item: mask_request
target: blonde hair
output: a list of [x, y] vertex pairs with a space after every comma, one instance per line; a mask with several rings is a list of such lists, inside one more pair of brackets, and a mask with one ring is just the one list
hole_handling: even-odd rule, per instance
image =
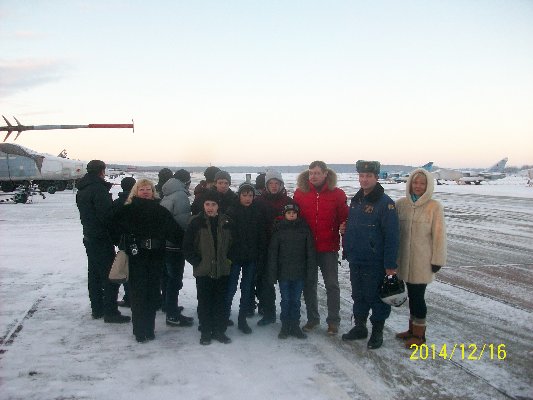
[[151, 180], [144, 178], [137, 180], [134, 186], [133, 186], [127, 199], [124, 205], [131, 204], [133, 197], [137, 197], [139, 188], [143, 186], [151, 186], [153, 194], [151, 199], [155, 199], [158, 198], [157, 192], [156, 192], [154, 183]]
[[410, 181], [409, 193], [412, 193], [412, 185], [415, 179], [419, 177], [423, 177], [425, 180], [427, 185], [428, 181], [428, 177], [427, 176], [424, 172], [420, 171], [417, 171], [411, 176]]

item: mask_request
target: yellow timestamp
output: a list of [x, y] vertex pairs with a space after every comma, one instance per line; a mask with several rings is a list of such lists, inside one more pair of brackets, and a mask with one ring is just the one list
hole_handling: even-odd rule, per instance
[[505, 360], [507, 356], [506, 344], [495, 344], [491, 343], [477, 344], [473, 343], [467, 344], [463, 343], [449, 344], [445, 343], [441, 345], [429, 344], [422, 344], [420, 345], [414, 344], [410, 346], [411, 353], [410, 360], [434, 360], [440, 358], [448, 360], [456, 359], [478, 361], [484, 358], [491, 360]]

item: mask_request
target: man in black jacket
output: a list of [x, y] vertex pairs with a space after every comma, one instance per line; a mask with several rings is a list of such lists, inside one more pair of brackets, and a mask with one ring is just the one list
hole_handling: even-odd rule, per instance
[[109, 231], [112, 215], [112, 198], [109, 192], [112, 185], [104, 180], [106, 164], [99, 160], [92, 160], [87, 165], [87, 174], [76, 183], [77, 190], [76, 203], [80, 214], [80, 218], [83, 228], [83, 240], [88, 259], [88, 287], [93, 319], [104, 317], [104, 321], [110, 323], [124, 323], [130, 321], [130, 317], [121, 315], [118, 310], [116, 301], [119, 285], [110, 282], [108, 277], [115, 255], [114, 245]]

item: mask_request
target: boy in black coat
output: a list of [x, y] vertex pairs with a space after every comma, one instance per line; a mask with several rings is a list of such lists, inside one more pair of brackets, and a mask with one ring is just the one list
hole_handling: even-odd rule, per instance
[[228, 215], [232, 221], [234, 238], [229, 257], [232, 262], [226, 297], [226, 313], [229, 325], [233, 325], [230, 321], [231, 306], [236, 292], [240, 274], [242, 269], [242, 274], [240, 286], [241, 292], [238, 319], [238, 329], [247, 334], [253, 333], [246, 320], [246, 316], [253, 312], [252, 297], [252, 289], [257, 265], [266, 261], [266, 221], [263, 214], [254, 201], [255, 189], [251, 183], [245, 182], [238, 187], [238, 201], [228, 208]]
[[275, 227], [269, 248], [268, 261], [268, 267], [269, 279], [272, 284], [278, 281], [281, 294], [281, 315], [282, 327], [278, 337], [284, 339], [291, 335], [301, 339], [307, 338], [300, 328], [300, 317], [301, 297], [305, 280], [312, 279], [312, 272], [316, 265], [316, 256], [311, 232], [305, 221], [298, 217], [299, 209], [298, 204], [287, 204], [284, 208], [284, 220], [280, 221]]

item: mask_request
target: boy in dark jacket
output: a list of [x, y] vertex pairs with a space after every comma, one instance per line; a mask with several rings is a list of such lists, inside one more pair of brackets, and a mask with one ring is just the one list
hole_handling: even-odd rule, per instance
[[231, 262], [227, 256], [232, 241], [229, 220], [225, 214], [219, 214], [219, 198], [215, 193], [207, 192], [203, 200], [203, 212], [193, 217], [186, 230], [183, 242], [183, 251], [185, 258], [193, 267], [193, 274], [196, 279], [198, 306], [198, 314], [201, 334], [200, 345], [210, 345], [212, 338], [222, 343], [231, 343], [231, 339], [225, 335], [227, 324], [227, 316], [225, 312], [225, 299]]
[[239, 200], [234, 205], [230, 206], [227, 213], [232, 222], [234, 238], [229, 257], [232, 261], [226, 297], [226, 313], [229, 325], [233, 325], [230, 321], [231, 308], [234, 296], [236, 292], [240, 274], [242, 269], [242, 275], [240, 287], [241, 291], [238, 320], [238, 329], [247, 334], [253, 333], [245, 318], [253, 311], [252, 300], [252, 291], [255, 272], [258, 263], [262, 263], [266, 255], [266, 223], [262, 212], [258, 208], [254, 201], [255, 189], [251, 183], [245, 182], [239, 186], [238, 192]]
[[313, 272], [316, 266], [316, 256], [311, 232], [306, 222], [298, 216], [300, 210], [297, 204], [287, 204], [284, 208], [284, 219], [277, 224], [270, 242], [268, 258], [268, 267], [269, 279], [271, 283], [279, 282], [281, 297], [281, 315], [282, 327], [278, 337], [284, 339], [291, 335], [301, 339], [307, 338], [300, 328], [300, 317], [301, 297], [305, 281], [313, 278]]

